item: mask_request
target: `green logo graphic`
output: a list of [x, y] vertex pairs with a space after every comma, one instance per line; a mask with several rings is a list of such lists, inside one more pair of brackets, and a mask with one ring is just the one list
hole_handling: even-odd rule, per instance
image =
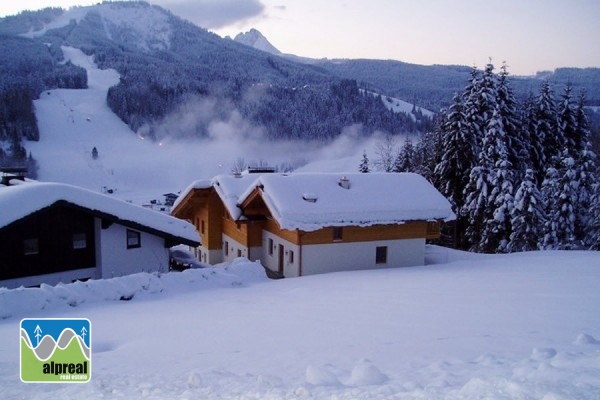
[[88, 382], [91, 378], [91, 322], [87, 319], [22, 319], [20, 325], [20, 377], [23, 382], [81, 383]]

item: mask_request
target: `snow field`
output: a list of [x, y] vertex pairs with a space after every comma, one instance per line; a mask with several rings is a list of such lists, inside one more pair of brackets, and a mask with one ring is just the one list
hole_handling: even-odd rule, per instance
[[[0, 290], [0, 383], [4, 398], [45, 398], [248, 399], [527, 399], [558, 400], [600, 398], [600, 323], [598, 319], [600, 270], [600, 254], [591, 252], [541, 252], [492, 256], [467, 254], [436, 247], [427, 247], [427, 266], [370, 271], [346, 272], [275, 281], [267, 280], [260, 265], [240, 259], [228, 266], [157, 275], [142, 274], [115, 279], [32, 289]], [[25, 385], [18, 380], [18, 321], [23, 317], [84, 317], [92, 320], [92, 381], [84, 385]]]

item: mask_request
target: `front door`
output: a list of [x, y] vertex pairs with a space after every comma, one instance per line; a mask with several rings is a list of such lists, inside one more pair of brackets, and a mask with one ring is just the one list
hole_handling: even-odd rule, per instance
[[278, 271], [282, 276], [284, 272], [284, 246], [280, 244], [278, 246]]

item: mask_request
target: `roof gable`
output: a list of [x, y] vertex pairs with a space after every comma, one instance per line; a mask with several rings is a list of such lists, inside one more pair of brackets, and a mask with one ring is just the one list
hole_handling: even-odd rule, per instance
[[194, 226], [185, 221], [95, 192], [69, 185], [57, 183], [36, 183], [0, 188], [0, 229], [41, 210], [61, 204], [80, 209], [107, 220], [167, 238], [179, 240], [186, 244], [195, 245], [199, 243], [199, 238]]

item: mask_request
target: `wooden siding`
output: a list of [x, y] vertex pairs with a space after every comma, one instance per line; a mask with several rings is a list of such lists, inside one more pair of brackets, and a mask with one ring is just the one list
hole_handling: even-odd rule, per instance
[[441, 233], [441, 228], [442, 222], [440, 221], [427, 221], [426, 239], [431, 240], [435, 240], [440, 239]]
[[[80, 210], [62, 205], [53, 206], [35, 213], [0, 230], [0, 280], [24, 277], [79, 269], [96, 267], [94, 217]], [[24, 241], [28, 239], [37, 239], [39, 251], [35, 254], [24, 255]], [[74, 249], [73, 234], [85, 234], [85, 248]]]
[[265, 223], [264, 229], [269, 232], [280, 237], [285, 240], [296, 245], [300, 245], [302, 243], [300, 242], [301, 238], [300, 231], [294, 230], [285, 230], [281, 229], [278, 223], [272, 218], [268, 218]]
[[435, 238], [439, 237], [439, 232], [436, 237], [435, 234], [428, 231], [428, 221], [410, 221], [403, 224], [391, 225], [378, 225], [367, 227], [347, 226], [342, 228], [341, 232], [342, 236], [341, 240], [334, 240], [334, 227], [328, 227], [314, 231], [308, 232], [293, 230], [284, 230], [280, 228], [277, 222], [272, 219], [268, 219], [264, 229], [294, 244], [301, 245], [326, 244], [330, 243], [351, 242], [359, 242], [421, 238]]
[[224, 206], [216, 192], [212, 191], [206, 203], [200, 210], [200, 224], [204, 220], [205, 228], [205, 232], [202, 236], [202, 245], [209, 250], [222, 249], [222, 238], [223, 224]]
[[246, 224], [237, 223], [228, 216], [223, 217], [223, 233], [242, 245], [248, 247], [248, 232]]

